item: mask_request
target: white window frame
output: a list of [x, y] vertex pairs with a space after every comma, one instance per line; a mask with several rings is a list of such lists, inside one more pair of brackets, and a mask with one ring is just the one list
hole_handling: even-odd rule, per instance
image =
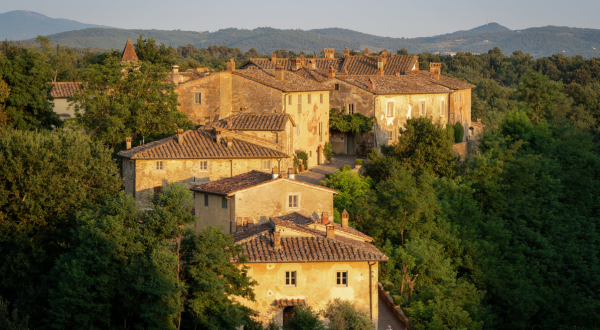
[[286, 287], [296, 287], [297, 285], [297, 271], [285, 271], [284, 285]]
[[[387, 102], [386, 105], [386, 116], [389, 117], [394, 117], [395, 109], [395, 102]], [[390, 107], [391, 109], [391, 114], [390, 111]], [[390, 106], [391, 104], [391, 108]]]
[[161, 161], [156, 161], [155, 166], [156, 166], [156, 170], [159, 171], [164, 171], [164, 161], [160, 160]]
[[[287, 195], [286, 206], [287, 204], [287, 209], [292, 209], [297, 210], [295, 209], [300, 209], [301, 201], [301, 194], [299, 193], [288, 193]], [[295, 207], [292, 199], [292, 197], [296, 197], [295, 203]]]
[[[269, 159], [263, 159], [261, 163], [261, 169], [263, 170], [270, 171], [271, 169], [271, 160]], [[265, 165], [266, 163], [266, 167]]]
[[194, 104], [197, 105], [202, 105], [202, 99], [203, 93], [199, 92], [195, 92], [194, 95]]
[[349, 283], [348, 278], [348, 271], [336, 271], [336, 286], [341, 287], [348, 287]]
[[209, 168], [208, 160], [202, 160], [204, 161], [199, 161], [199, 171], [202, 172], [206, 172], [210, 169]]

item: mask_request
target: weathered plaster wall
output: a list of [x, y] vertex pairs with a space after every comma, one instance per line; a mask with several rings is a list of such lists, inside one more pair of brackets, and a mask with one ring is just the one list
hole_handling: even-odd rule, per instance
[[[255, 224], [267, 222], [270, 217], [286, 215], [295, 212], [307, 213], [320, 218], [323, 212], [327, 212], [332, 215], [333, 213], [333, 193], [299, 184], [286, 180], [277, 180], [277, 182], [271, 184], [263, 185], [236, 193], [235, 198], [235, 217], [247, 217], [253, 220]], [[299, 208], [289, 208], [288, 197], [291, 194], [300, 194]]]
[[[375, 114], [377, 121], [376, 132], [375, 132], [378, 145], [385, 145], [397, 141], [399, 134], [399, 129], [403, 128], [408, 118], [430, 117], [434, 123], [439, 123], [445, 126], [448, 119], [448, 94], [444, 93], [438, 94], [418, 94], [396, 95], [377, 95], [375, 103]], [[387, 116], [387, 102], [394, 102], [394, 116]], [[422, 102], [425, 102], [425, 114], [420, 116], [420, 107]], [[442, 113], [442, 99], [444, 102], [444, 108]], [[390, 131], [393, 139], [389, 141]]]
[[234, 74], [232, 77], [232, 86], [233, 90], [232, 95], [232, 110], [234, 114], [239, 113], [241, 108], [248, 112], [257, 113], [281, 113], [283, 108], [282, 103], [282, 91], [275, 89], [246, 78]]
[[[331, 79], [322, 83], [330, 89], [329, 93], [330, 97], [330, 108], [336, 108], [344, 111], [344, 113], [348, 114], [348, 104], [354, 104], [354, 113], [360, 113], [369, 117], [374, 115], [374, 94], [368, 92], [338, 79]], [[335, 84], [339, 84], [340, 90], [334, 90]]]
[[466, 136], [469, 132], [469, 129], [471, 121], [471, 89], [466, 89], [453, 92], [450, 96], [450, 112], [449, 121], [453, 124], [460, 122], [463, 126], [465, 133], [463, 140], [464, 142], [466, 140]]
[[[175, 91], [178, 95], [178, 100], [180, 104], [179, 111], [185, 113], [192, 122], [196, 124], [205, 124], [205, 117], [210, 117], [213, 121], [217, 115], [221, 117], [231, 112], [231, 95], [232, 91], [231, 82], [231, 73], [227, 72], [222, 72], [184, 83], [176, 87]], [[202, 100], [201, 104], [195, 104], [194, 93], [202, 93]]]
[[[336, 298], [340, 298], [354, 302], [358, 308], [368, 313], [371, 305], [373, 324], [378, 325], [378, 293], [377, 289], [378, 277], [378, 262], [373, 263], [371, 267], [371, 276], [369, 272], [369, 266], [367, 262], [313, 262], [311, 263], [251, 263], [246, 265], [250, 267], [247, 274], [259, 283], [254, 289], [256, 297], [255, 302], [240, 299], [241, 303], [259, 312], [258, 320], [266, 324], [272, 320], [281, 325], [283, 321], [283, 308], [274, 306], [277, 299], [305, 299], [308, 306], [316, 310], [323, 310], [327, 303]], [[336, 286], [336, 271], [348, 271], [348, 287]], [[297, 271], [297, 286], [285, 286], [285, 271]], [[371, 290], [369, 290], [369, 275], [371, 279]]]
[[75, 118], [75, 115], [73, 107], [69, 105], [69, 104], [66, 98], [55, 98], [53, 102], [54, 102], [54, 112], [59, 115], [60, 119], [64, 120], [70, 118]]
[[[222, 227], [222, 232], [225, 234], [230, 234], [235, 232], [234, 212], [235, 210], [235, 202], [233, 197], [229, 197], [227, 203], [227, 208], [223, 208], [222, 200], [223, 196], [194, 192], [194, 197], [195, 213], [198, 219], [193, 226], [198, 232], [207, 226], [218, 226]], [[205, 206], [205, 195], [208, 195], [208, 206]]]
[[121, 176], [123, 179], [123, 184], [125, 193], [130, 194], [134, 194], [134, 198], [136, 197], [135, 194], [135, 160], [130, 160], [122, 157]]

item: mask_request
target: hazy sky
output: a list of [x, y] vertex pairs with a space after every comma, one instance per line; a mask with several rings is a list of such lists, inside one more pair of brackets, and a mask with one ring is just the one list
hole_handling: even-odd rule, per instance
[[15, 10], [30, 10], [55, 18], [65, 18], [87, 23], [106, 25], [122, 28], [160, 29], [167, 30], [211, 31], [232, 27], [250, 29], [258, 27], [272, 27], [286, 29], [308, 29], [334, 27], [346, 28], [376, 35], [392, 37], [407, 37], [430, 36], [468, 29], [485, 24], [486, 20], [493, 20], [511, 29], [519, 29], [549, 25], [595, 28], [600, 29], [598, 15], [600, 0], [573, 0], [569, 1], [547, 0], [504, 0], [496, 1], [478, 0], [380, 1], [351, 0], [321, 1], [310, 0], [296, 1], [269, 1], [263, 0], [245, 1], [237, 0], [219, 1], [177, 0], [109, 0], [97, 1], [75, 0], [0, 0], [0, 13]]

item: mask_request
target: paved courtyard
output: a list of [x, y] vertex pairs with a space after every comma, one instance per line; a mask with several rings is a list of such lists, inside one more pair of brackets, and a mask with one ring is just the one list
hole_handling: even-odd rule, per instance
[[356, 156], [352, 155], [333, 155], [331, 163], [319, 165], [311, 168], [307, 171], [301, 174], [297, 174], [296, 177], [297, 180], [309, 183], [318, 184], [318, 181], [325, 180], [325, 174], [334, 172], [342, 166], [347, 164], [354, 168], [355, 164]]

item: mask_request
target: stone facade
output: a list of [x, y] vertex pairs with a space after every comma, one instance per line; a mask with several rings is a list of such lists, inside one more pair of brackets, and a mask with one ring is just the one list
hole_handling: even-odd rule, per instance
[[283, 113], [283, 102], [284, 92], [238, 75], [233, 75], [232, 112], [235, 114], [242, 112], [263, 113]]
[[[223, 118], [231, 114], [232, 104], [231, 96], [232, 92], [232, 75], [228, 72], [220, 72], [222, 73], [213, 74], [197, 79], [189, 80], [178, 85], [175, 89], [180, 104], [179, 111], [185, 113], [192, 122], [196, 124], [202, 124], [219, 118]], [[198, 100], [197, 94], [201, 94]]]
[[464, 139], [466, 139], [469, 132], [469, 128], [471, 124], [471, 89], [463, 89], [461, 90], [456, 90], [450, 94], [450, 111], [449, 122], [453, 124], [460, 122], [463, 126], [465, 133]]

